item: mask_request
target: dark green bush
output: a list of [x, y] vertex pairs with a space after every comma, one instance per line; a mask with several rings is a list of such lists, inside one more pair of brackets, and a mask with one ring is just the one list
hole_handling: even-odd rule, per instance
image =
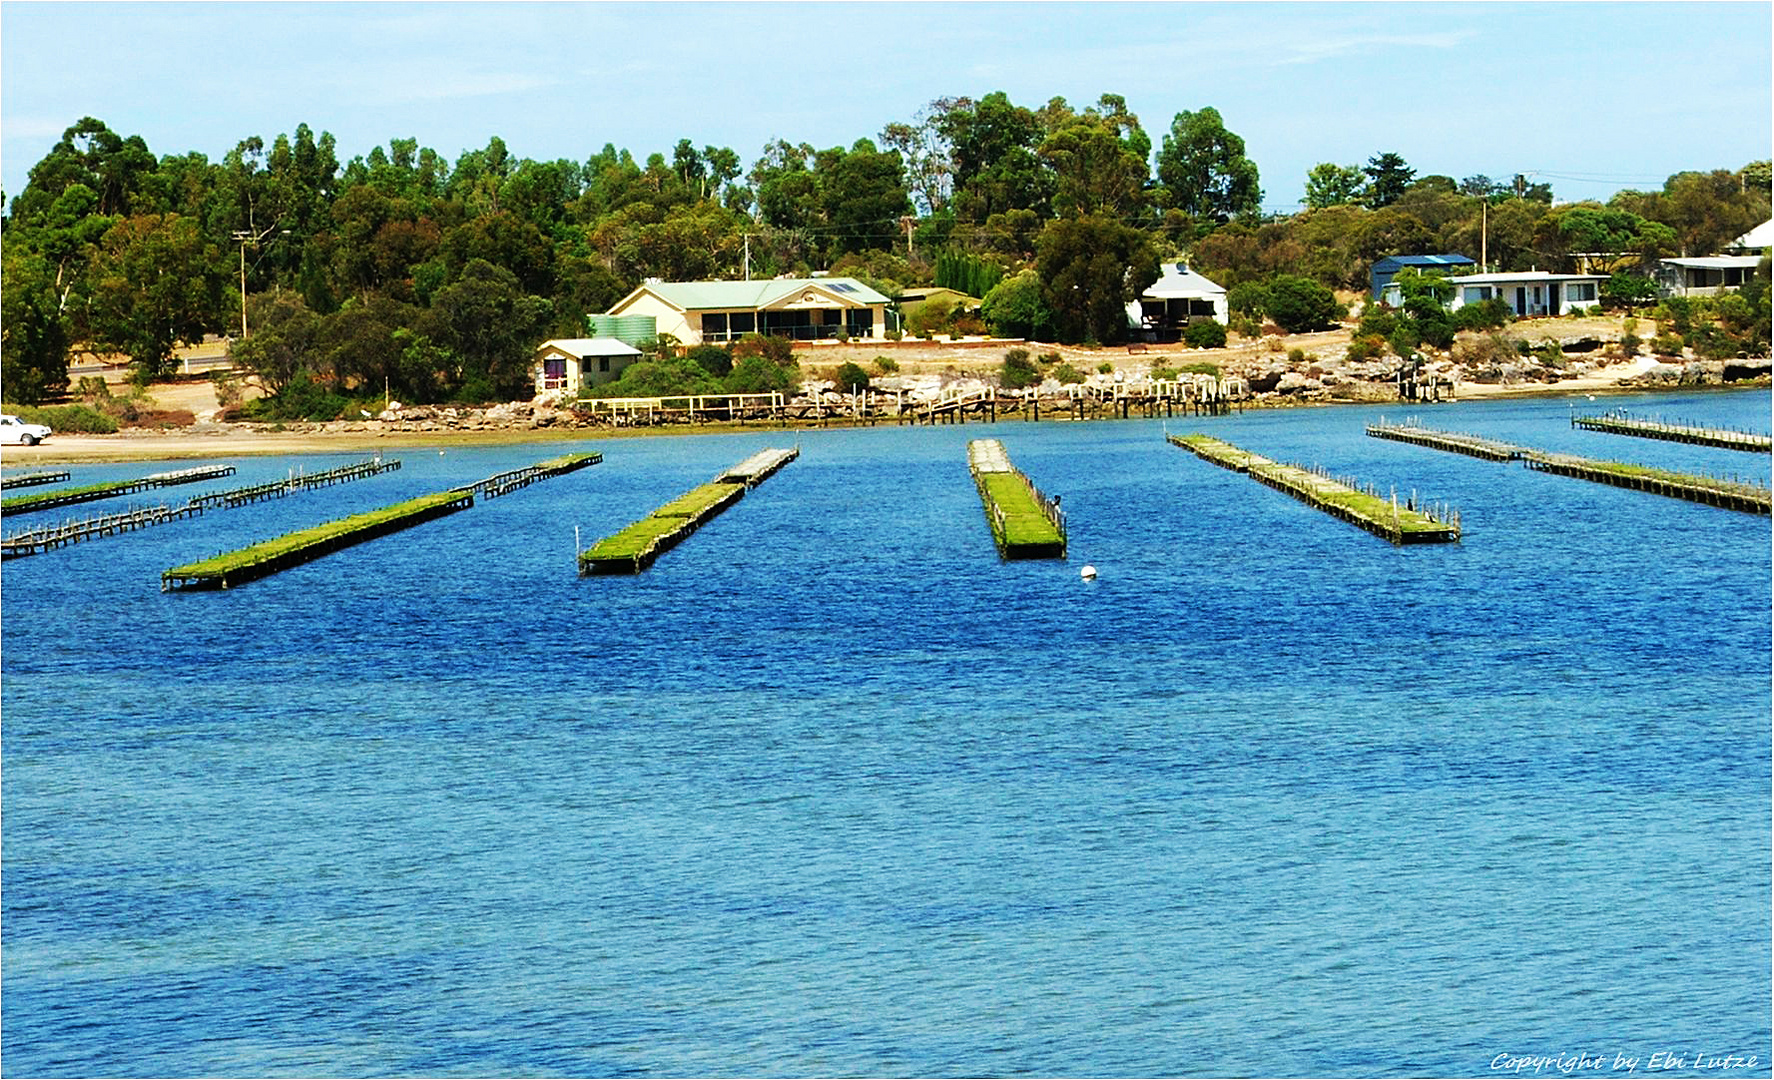
[[1037, 385], [1043, 381], [1043, 377], [1034, 364], [1030, 361], [1026, 350], [1014, 349], [1007, 353], [999, 371], [999, 385], [1005, 388], [1016, 389]]
[[731, 372], [733, 364], [733, 354], [729, 349], [713, 344], [701, 344], [690, 349], [687, 354], [688, 359], [716, 378], [724, 378]]
[[1227, 336], [1226, 327], [1215, 320], [1202, 320], [1190, 324], [1185, 330], [1183, 336], [1185, 343], [1195, 348], [1220, 348], [1226, 346]]
[[8, 404], [0, 405], [5, 412], [14, 414], [27, 423], [45, 424], [54, 432], [72, 434], [111, 434], [120, 430], [116, 419], [85, 405], [74, 405], [43, 407]]
[[1293, 275], [1279, 275], [1270, 282], [1268, 315], [1284, 330], [1290, 333], [1306, 332], [1329, 327], [1334, 323], [1339, 309], [1334, 295], [1330, 289], [1314, 280]]
[[[336, 420], [353, 405], [349, 399], [303, 376], [299, 376], [285, 385], [278, 394], [248, 402], [243, 410], [246, 419], [257, 421], [293, 421], [297, 420], [324, 421]], [[465, 382], [462, 392], [469, 392], [473, 387]]]
[[836, 391], [846, 393], [870, 389], [870, 375], [862, 368], [853, 362], [846, 362], [838, 368], [833, 377]]
[[794, 365], [795, 361], [792, 341], [787, 338], [751, 333], [745, 335], [731, 347], [731, 355], [736, 366], [739, 360], [749, 357], [761, 357], [780, 365]]

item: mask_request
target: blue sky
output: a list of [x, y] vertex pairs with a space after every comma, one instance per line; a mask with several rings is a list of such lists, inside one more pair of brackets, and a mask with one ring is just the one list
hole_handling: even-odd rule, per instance
[[1419, 174], [1535, 174], [1562, 199], [1605, 198], [1623, 187], [1656, 188], [1673, 171], [1737, 167], [1769, 156], [1774, 105], [1770, 3], [1113, 3], [173, 4], [30, 3], [0, 3], [0, 180], [9, 199], [22, 190], [30, 168], [79, 117], [93, 114], [122, 135], [140, 134], [157, 156], [196, 150], [217, 161], [243, 138], [292, 132], [299, 122], [334, 133], [342, 161], [398, 137], [414, 137], [450, 159], [498, 134], [517, 156], [583, 160], [609, 142], [645, 157], [680, 140], [733, 147], [747, 168], [775, 136], [826, 147], [877, 135], [887, 122], [911, 119], [933, 98], [1003, 92], [1032, 108], [1057, 95], [1081, 108], [1106, 91], [1123, 95], [1157, 145], [1177, 112], [1215, 106], [1260, 168], [1266, 208], [1296, 209], [1308, 168], [1322, 160], [1356, 165], [1385, 150], [1400, 153]]

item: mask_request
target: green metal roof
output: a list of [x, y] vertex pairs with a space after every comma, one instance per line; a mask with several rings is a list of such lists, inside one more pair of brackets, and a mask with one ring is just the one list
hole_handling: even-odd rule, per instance
[[[820, 277], [745, 281], [654, 282], [642, 285], [635, 293], [646, 290], [680, 310], [755, 310], [771, 307], [811, 287], [825, 291], [840, 300], [855, 305], [884, 304], [889, 302], [886, 297], [853, 278], [843, 277]], [[636, 294], [631, 294], [616, 306], [621, 307]]]

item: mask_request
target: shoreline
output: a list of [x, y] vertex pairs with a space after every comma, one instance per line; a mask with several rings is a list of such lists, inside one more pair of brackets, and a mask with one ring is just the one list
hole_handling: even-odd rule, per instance
[[[0, 446], [0, 467], [14, 469], [39, 466], [284, 455], [331, 452], [465, 448], [539, 443], [588, 442], [625, 438], [890, 426], [902, 426], [888, 419], [871, 423], [835, 418], [829, 420], [747, 424], [734, 423], [676, 424], [636, 427], [510, 427], [412, 432], [362, 429], [335, 431], [268, 432], [246, 425], [209, 423], [169, 430], [130, 429], [113, 435], [59, 434], [39, 446]], [[1440, 402], [1397, 402], [1401, 407], [1426, 408], [1456, 407], [1463, 402], [1512, 398], [1623, 396], [1677, 391], [1716, 392], [1769, 391], [1767, 380], [1721, 386], [1657, 387], [1622, 385], [1611, 379], [1592, 375], [1555, 384], [1461, 384], [1456, 400]], [[1330, 399], [1245, 403], [1243, 410], [1302, 410], [1390, 404], [1382, 401]], [[1043, 423], [1113, 423], [1117, 418], [1079, 420], [1057, 416]]]

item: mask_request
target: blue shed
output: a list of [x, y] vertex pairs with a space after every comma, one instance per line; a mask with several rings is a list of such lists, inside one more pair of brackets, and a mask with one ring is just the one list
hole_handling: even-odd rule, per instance
[[1474, 260], [1459, 254], [1443, 254], [1439, 255], [1404, 255], [1390, 256], [1376, 261], [1371, 268], [1372, 297], [1377, 299], [1398, 272], [1406, 267], [1415, 267], [1422, 271], [1475, 266]]

